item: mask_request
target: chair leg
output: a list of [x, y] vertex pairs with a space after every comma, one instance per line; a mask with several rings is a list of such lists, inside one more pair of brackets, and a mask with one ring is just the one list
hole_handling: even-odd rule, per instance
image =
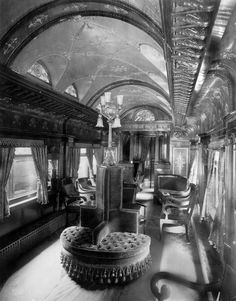
[[161, 218], [160, 220], [160, 224], [159, 235], [159, 240], [163, 239], [162, 238], [163, 226], [164, 222]]
[[186, 238], [187, 242], [190, 242], [188, 230], [188, 226], [186, 223], [185, 226]]
[[76, 221], [79, 225], [80, 223], [80, 214], [76, 214]]
[[143, 225], [143, 234], [145, 234], [146, 230], [145, 232], [146, 224], [145, 226], [146, 222], [144, 222]]

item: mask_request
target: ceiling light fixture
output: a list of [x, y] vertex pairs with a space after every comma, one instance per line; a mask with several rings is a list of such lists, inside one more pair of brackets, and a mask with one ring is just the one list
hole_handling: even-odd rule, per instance
[[104, 127], [103, 122], [103, 116], [107, 119], [109, 127], [108, 142], [108, 148], [104, 159], [103, 164], [108, 165], [113, 165], [116, 163], [114, 157], [112, 146], [112, 128], [119, 128], [121, 127], [120, 118], [120, 112], [122, 108], [123, 102], [123, 95], [117, 95], [117, 100], [116, 104], [111, 102], [111, 92], [105, 92], [105, 94], [101, 96], [101, 101], [97, 108], [99, 112], [96, 127]]

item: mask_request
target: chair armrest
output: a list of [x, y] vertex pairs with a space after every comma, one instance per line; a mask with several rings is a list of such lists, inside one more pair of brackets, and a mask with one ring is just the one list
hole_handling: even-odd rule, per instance
[[164, 203], [162, 206], [162, 210], [166, 210], [168, 208], [175, 208], [180, 209], [178, 208], [182, 207], [176, 204], [172, 203], [167, 202], [169, 203]]
[[144, 204], [140, 202], [137, 202], [135, 203], [144, 208], [143, 217], [145, 219], [146, 219], [147, 213], [147, 205]]
[[93, 244], [97, 245], [97, 244], [101, 242], [104, 237], [105, 239], [105, 235], [106, 237], [110, 232], [109, 224], [107, 222], [103, 221], [101, 223], [96, 226], [93, 230]]
[[140, 202], [136, 201], [135, 203], [143, 207], [147, 208], [147, 205], [144, 204]]
[[217, 280], [210, 283], [204, 284], [206, 283], [194, 282], [190, 281], [187, 279], [178, 275], [176, 275], [172, 273], [162, 271], [164, 272], [158, 272], [156, 273], [152, 276], [150, 284], [151, 290], [153, 294], [157, 299], [158, 300], [164, 300], [168, 298], [169, 298], [171, 292], [169, 286], [168, 288], [167, 284], [162, 284], [162, 285], [159, 291], [158, 284], [157, 286], [159, 280], [161, 280], [165, 279], [169, 281], [172, 281], [176, 283], [192, 289], [197, 291], [200, 293], [205, 293], [209, 291], [219, 291], [221, 288], [222, 279], [217, 279]]
[[84, 197], [80, 195], [80, 200], [81, 198], [84, 202], [88, 202], [87, 201], [86, 197]]

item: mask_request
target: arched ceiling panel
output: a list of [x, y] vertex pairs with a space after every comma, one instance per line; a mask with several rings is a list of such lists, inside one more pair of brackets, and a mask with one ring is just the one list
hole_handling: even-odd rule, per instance
[[[79, 17], [70, 18], [53, 26], [44, 31], [26, 45], [17, 56], [12, 64], [11, 68], [21, 74], [25, 74], [33, 63], [40, 60], [46, 65], [52, 79], [52, 85], [54, 89], [63, 93], [66, 88], [71, 84], [75, 84], [79, 94], [80, 103], [81, 102], [87, 105], [97, 92], [106, 86], [120, 80], [138, 80], [154, 86], [165, 95], [164, 101], [168, 103], [168, 86], [166, 74], [166, 69], [163, 50], [149, 35], [136, 27], [120, 20], [97, 16], [89, 17]], [[145, 97], [145, 102], [148, 102], [148, 94], [152, 105], [155, 98], [149, 92]], [[139, 90], [137, 95], [133, 95], [133, 98], [139, 98]], [[55, 44], [50, 42], [55, 40]]]
[[[116, 104], [116, 99], [117, 95], [123, 95], [123, 106], [120, 114], [124, 114], [131, 109], [135, 107], [140, 107], [149, 105], [160, 109], [167, 113], [167, 114], [172, 115], [172, 110], [170, 105], [166, 99], [159, 93], [147, 87], [136, 85], [123, 85], [110, 90], [112, 94], [112, 102]], [[99, 97], [96, 102], [92, 105], [95, 110], [96, 108], [100, 102], [100, 101]]]

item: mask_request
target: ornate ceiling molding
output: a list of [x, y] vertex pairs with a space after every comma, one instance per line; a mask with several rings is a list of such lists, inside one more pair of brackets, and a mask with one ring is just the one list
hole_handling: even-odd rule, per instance
[[185, 117], [195, 86], [199, 71], [203, 61], [210, 39], [211, 33], [218, 8], [219, 4], [219, 1], [205, 0], [207, 1], [191, 0], [169, 0], [167, 1], [161, 0], [164, 7], [164, 18], [168, 26], [167, 33], [167, 42], [171, 47], [171, 57], [170, 57], [172, 76], [172, 82], [173, 80], [171, 95], [173, 98], [173, 104], [175, 112], [175, 121], [177, 126], [181, 126], [184, 122]]
[[158, 132], [170, 132], [172, 128], [172, 122], [170, 121], [166, 121], [153, 121], [149, 123], [147, 122], [122, 122], [122, 126], [121, 131], [126, 131], [135, 132], [139, 131], [146, 132], [144, 131], [151, 132], [149, 131]]
[[165, 41], [160, 27], [150, 18], [140, 10], [128, 4], [121, 1], [117, 1], [107, 0], [102, 2], [94, 0], [82, 1], [75, 1], [66, 0], [62, 1], [54, 1], [41, 6], [30, 12], [21, 19], [13, 26], [9, 30], [0, 41], [0, 63], [9, 66], [23, 47], [43, 31], [57, 23], [63, 22], [70, 18], [88, 16], [104, 16], [118, 19], [129, 23], [137, 27], [145, 32], [149, 35], [159, 44], [163, 47]]

